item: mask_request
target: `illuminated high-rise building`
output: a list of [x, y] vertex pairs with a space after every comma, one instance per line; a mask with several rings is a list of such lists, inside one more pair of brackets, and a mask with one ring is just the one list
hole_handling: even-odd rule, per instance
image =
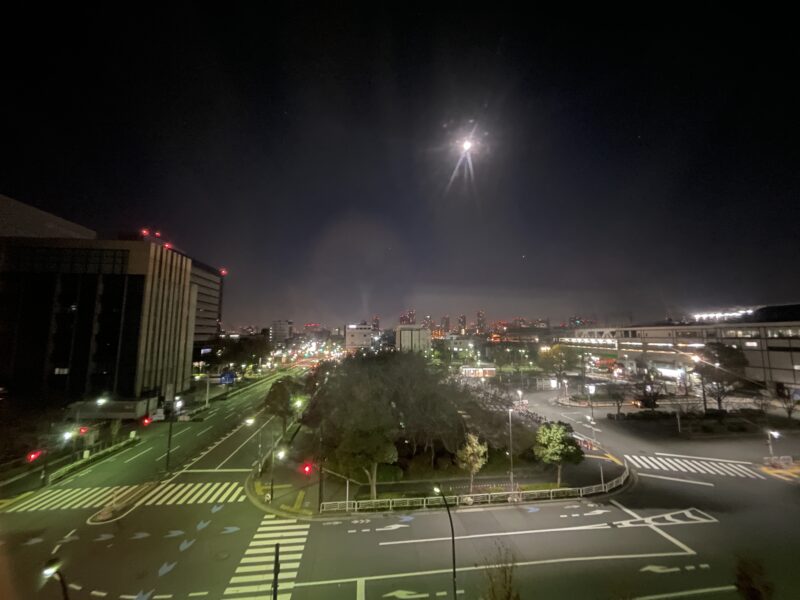
[[374, 315], [372, 319], [372, 327], [374, 331], [379, 331], [380, 329], [380, 318], [378, 315]]
[[431, 315], [426, 315], [424, 319], [423, 318], [422, 326], [430, 331], [433, 327], [433, 320]]
[[449, 333], [450, 329], [450, 319], [449, 315], [446, 315], [441, 318], [440, 324], [440, 328], [446, 333]]
[[478, 333], [482, 333], [486, 331], [486, 320], [485, 313], [482, 309], [477, 312], [476, 324], [476, 328]]
[[460, 335], [464, 335], [466, 333], [467, 321], [466, 315], [462, 314], [458, 316], [458, 332]]

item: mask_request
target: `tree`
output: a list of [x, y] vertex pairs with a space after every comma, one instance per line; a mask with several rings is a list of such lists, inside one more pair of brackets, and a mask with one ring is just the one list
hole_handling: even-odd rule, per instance
[[561, 487], [561, 471], [563, 463], [578, 464], [583, 460], [584, 454], [577, 442], [572, 436], [570, 430], [566, 424], [559, 422], [543, 424], [537, 431], [535, 444], [533, 449], [536, 457], [546, 464], [555, 464], [557, 468], [557, 486]]
[[639, 390], [639, 394], [644, 406], [654, 411], [657, 406], [657, 402], [664, 394], [664, 384], [657, 379], [660, 375], [659, 371], [651, 367], [646, 367], [642, 376], [642, 380], [638, 384]]
[[621, 408], [625, 400], [626, 395], [624, 386], [615, 382], [610, 382], [606, 387], [608, 398], [616, 405], [616, 414], [619, 416], [621, 412]]
[[787, 418], [791, 419], [794, 411], [800, 405], [800, 401], [796, 400], [791, 390], [785, 386], [781, 385], [776, 391], [776, 395], [787, 415]]
[[539, 353], [537, 360], [538, 364], [542, 370], [554, 376], [557, 381], [560, 388], [566, 372], [572, 369], [577, 365], [578, 359], [575, 350], [569, 347], [560, 344], [556, 344], [549, 349]]
[[371, 499], [377, 499], [377, 470], [380, 463], [391, 464], [397, 462], [398, 454], [394, 441], [395, 433], [390, 429], [380, 427], [365, 429], [353, 429], [346, 433], [335, 453], [337, 461], [343, 466], [348, 473], [361, 469], [366, 475], [370, 486]]
[[457, 460], [459, 468], [468, 472], [470, 476], [470, 482], [469, 493], [473, 494], [473, 489], [474, 475], [478, 473], [488, 460], [488, 444], [480, 442], [478, 436], [472, 433], [466, 433], [465, 443], [457, 452]]
[[293, 412], [291, 402], [291, 397], [288, 386], [284, 380], [279, 380], [272, 385], [265, 399], [265, 409], [270, 413], [282, 419], [282, 430], [284, 436], [286, 434], [287, 420], [293, 416]]
[[515, 563], [513, 555], [505, 546], [498, 545], [496, 555], [487, 565], [485, 572], [487, 580], [487, 585], [486, 596], [487, 600], [520, 600], [520, 593], [515, 589], [514, 580], [514, 567]]
[[744, 381], [744, 370], [748, 364], [744, 353], [739, 349], [717, 342], [707, 344], [697, 355], [698, 359], [695, 362], [695, 370], [700, 376], [704, 387], [704, 391], [711, 395], [717, 403], [718, 410], [722, 411], [724, 399], [741, 386]]

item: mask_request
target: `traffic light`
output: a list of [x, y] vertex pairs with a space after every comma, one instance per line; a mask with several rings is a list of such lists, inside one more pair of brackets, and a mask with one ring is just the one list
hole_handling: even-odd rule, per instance
[[143, 426], [147, 426], [152, 423], [152, 418], [148, 416], [145, 416], [142, 420], [142, 422]]
[[309, 463], [304, 463], [302, 467], [302, 470], [305, 475], [310, 475], [312, 471], [312, 465]]
[[79, 435], [84, 435], [89, 432], [89, 427], [85, 426], [81, 426], [79, 429]]
[[38, 449], [30, 452], [26, 455], [26, 459], [28, 463], [31, 463], [38, 459], [41, 455], [42, 455], [43, 451]]

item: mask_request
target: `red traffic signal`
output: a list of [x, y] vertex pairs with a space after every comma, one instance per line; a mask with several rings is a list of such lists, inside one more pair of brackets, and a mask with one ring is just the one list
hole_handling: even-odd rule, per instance
[[142, 422], [143, 426], [147, 426], [152, 423], [152, 418], [148, 416], [145, 416], [142, 420]]
[[78, 431], [79, 433], [79, 435], [84, 435], [89, 431], [89, 427], [85, 426], [81, 426]]
[[302, 470], [305, 475], [310, 475], [312, 471], [312, 466], [310, 463], [306, 463], [302, 466]]
[[42, 455], [43, 451], [38, 449], [33, 451], [32, 451], [27, 454], [26, 457], [27, 462], [31, 463], [38, 459], [41, 455]]

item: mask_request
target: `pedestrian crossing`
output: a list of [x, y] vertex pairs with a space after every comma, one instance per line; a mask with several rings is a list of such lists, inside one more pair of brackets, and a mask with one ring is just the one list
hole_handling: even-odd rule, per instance
[[276, 544], [279, 544], [278, 600], [290, 600], [308, 534], [309, 523], [299, 522], [295, 519], [280, 518], [268, 513], [263, 519], [258, 529], [224, 592], [223, 600], [273, 600], [273, 574], [276, 552]]
[[626, 460], [631, 464], [640, 469], [666, 471], [678, 473], [687, 473], [757, 479], [766, 479], [765, 477], [748, 467], [748, 463], [724, 460], [702, 459], [698, 458], [632, 455], [624, 455]]
[[[106, 506], [134, 492], [138, 485], [71, 488], [51, 488], [8, 507], [1, 512], [24, 512], [50, 510], [61, 510], [95, 508]], [[136, 502], [136, 506], [200, 504], [206, 503], [241, 502], [247, 499], [241, 482], [217, 482], [215, 483], [161, 483]]]

